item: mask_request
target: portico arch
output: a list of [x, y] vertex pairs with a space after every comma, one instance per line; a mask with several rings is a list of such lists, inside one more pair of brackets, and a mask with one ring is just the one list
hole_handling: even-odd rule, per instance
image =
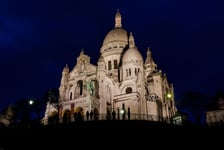
[[75, 107], [74, 115], [73, 113], [75, 120], [75, 121], [79, 121], [84, 120], [84, 109], [80, 106], [76, 108]]
[[54, 112], [51, 112], [48, 118], [48, 124], [54, 124], [58, 123], [59, 119], [59, 115], [57, 111], [52, 111]]
[[71, 121], [71, 111], [67, 109], [63, 112], [63, 123], [70, 123]]

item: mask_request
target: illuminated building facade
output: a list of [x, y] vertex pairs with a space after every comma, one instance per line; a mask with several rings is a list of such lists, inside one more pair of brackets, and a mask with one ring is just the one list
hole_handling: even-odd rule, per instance
[[[146, 58], [144, 61], [141, 54], [136, 46], [133, 34], [131, 32], [127, 32], [122, 26], [122, 20], [120, 12], [118, 10], [115, 16], [115, 25], [113, 29], [108, 32], [103, 41], [100, 51], [100, 55], [96, 65], [90, 64], [90, 58], [82, 49], [77, 59], [76, 65], [70, 70], [67, 64], [63, 69], [59, 91], [60, 98], [59, 99], [58, 109], [59, 121], [62, 122], [66, 120], [75, 121], [76, 119], [75, 114], [80, 113], [83, 119], [88, 119], [85, 114], [91, 114], [92, 111], [96, 119], [140, 119], [158, 121], [169, 121], [175, 115], [176, 111], [173, 85], [168, 83], [166, 75], [160, 70], [158, 70], [157, 65], [153, 59], [149, 47], [146, 53]], [[50, 106], [48, 106], [44, 118], [47, 119], [51, 114]]]
[[223, 96], [219, 96], [221, 97], [218, 97], [218, 101], [214, 103], [211, 107], [210, 105], [211, 109], [210, 107], [209, 110], [206, 111], [206, 122], [209, 127], [216, 127], [220, 126], [223, 127], [224, 125], [224, 98]]

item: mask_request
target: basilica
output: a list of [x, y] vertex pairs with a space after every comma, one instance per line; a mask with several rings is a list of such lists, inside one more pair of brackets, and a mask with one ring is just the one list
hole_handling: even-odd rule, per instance
[[100, 50], [100, 54], [96, 65], [91, 64], [89, 55], [84, 52], [84, 49], [80, 50], [80, 54], [77, 58], [76, 64], [71, 68], [67, 65], [63, 68], [62, 73], [59, 90], [59, 100], [57, 106], [48, 102], [43, 120], [44, 124], [48, 124], [48, 119], [57, 114], [60, 123], [67, 122], [73, 122], [80, 119], [85, 120], [97, 119], [102, 120], [111, 119], [120, 120], [124, 119], [137, 120], [164, 121], [169, 122], [177, 111], [175, 105], [173, 84], [170, 84], [167, 79], [166, 74], [159, 70], [157, 64], [154, 62], [150, 48], [146, 49], [146, 58], [144, 61], [142, 55], [138, 49], [135, 42], [134, 34], [124, 29], [122, 25], [122, 17], [119, 11], [117, 11], [115, 17], [115, 22], [114, 26], [106, 35], [102, 43]]

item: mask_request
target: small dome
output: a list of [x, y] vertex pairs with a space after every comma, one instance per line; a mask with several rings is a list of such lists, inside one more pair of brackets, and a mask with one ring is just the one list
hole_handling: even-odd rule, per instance
[[122, 60], [123, 63], [132, 61], [137, 62], [143, 62], [143, 58], [141, 54], [136, 48], [132, 47], [133, 48], [129, 48], [125, 53]]
[[133, 62], [138, 62], [143, 63], [143, 58], [141, 54], [138, 50], [135, 45], [134, 36], [133, 37], [132, 33], [131, 31], [129, 38], [129, 47], [127, 51], [125, 52], [122, 60], [123, 62], [124, 63], [132, 61]]
[[122, 41], [123, 42], [128, 42], [128, 34], [126, 30], [122, 28], [115, 28], [113, 29], [108, 33], [104, 39], [103, 44], [104, 45], [108, 43], [116, 41], [118, 42]]

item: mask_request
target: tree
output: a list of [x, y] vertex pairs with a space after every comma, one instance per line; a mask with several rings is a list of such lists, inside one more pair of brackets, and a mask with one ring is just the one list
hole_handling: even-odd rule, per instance
[[49, 101], [51, 103], [58, 103], [59, 97], [59, 90], [55, 88], [51, 89], [45, 92], [43, 98], [42, 99], [45, 104]]
[[22, 98], [23, 99], [18, 99], [15, 103], [15, 113], [16, 111], [15, 115], [16, 114], [14, 118], [14, 121], [18, 123], [19, 122], [20, 122], [25, 126], [27, 126], [29, 121], [30, 121], [30, 113], [29, 102], [28, 104], [29, 100], [28, 99]]
[[212, 100], [208, 105], [207, 110], [215, 110], [220, 109], [221, 106], [223, 110], [224, 106], [224, 91], [222, 90], [217, 90], [216, 94], [213, 98]]
[[205, 112], [207, 109], [208, 104], [211, 102], [212, 98], [209, 96], [208, 95], [196, 92], [189, 91], [183, 94], [185, 95], [183, 96], [177, 106], [183, 112], [188, 113], [188, 117], [190, 122], [194, 122], [198, 124], [204, 124], [205, 122]]
[[[42, 101], [41, 102], [43, 106], [41, 107], [43, 108], [42, 112], [45, 112], [46, 111], [46, 107], [48, 102], [53, 105], [57, 110], [58, 108], [59, 94], [59, 90], [56, 88], [52, 88], [54, 89], [51, 89], [45, 92], [42, 98]], [[54, 118], [55, 120], [56, 115]], [[57, 116], [58, 118], [58, 115]]]

